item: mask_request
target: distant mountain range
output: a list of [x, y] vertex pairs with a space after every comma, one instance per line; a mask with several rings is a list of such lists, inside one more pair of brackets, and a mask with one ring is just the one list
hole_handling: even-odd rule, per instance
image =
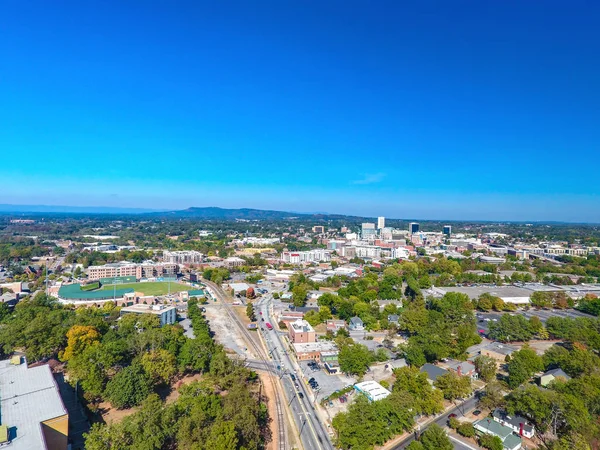
[[238, 209], [231, 209], [215, 207], [192, 207], [187, 209], [167, 212], [155, 212], [146, 214], [146, 215], [158, 217], [177, 218], [217, 219], [226, 220], [233, 220], [237, 219], [248, 220], [277, 220], [297, 218], [306, 219], [306, 218], [335, 219], [349, 218], [354, 216], [318, 213], [302, 213], [244, 208]]
[[182, 210], [163, 210], [136, 208], [81, 206], [37, 205], [22, 205], [0, 204], [0, 213], [21, 214], [121, 214], [142, 214], [149, 217], [174, 218], [229, 220], [241, 219], [246, 220], [278, 220], [296, 218], [342, 219], [354, 216], [338, 215], [333, 215], [325, 213], [302, 213], [244, 208], [238, 209], [231, 209], [215, 207], [192, 207]]

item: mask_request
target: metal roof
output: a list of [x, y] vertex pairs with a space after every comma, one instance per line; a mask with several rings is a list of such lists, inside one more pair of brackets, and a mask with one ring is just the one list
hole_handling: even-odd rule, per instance
[[59, 394], [59, 389], [48, 365], [44, 365], [32, 368], [28, 368], [26, 364], [11, 364], [10, 360], [2, 360], [0, 364], [0, 422], [11, 430], [16, 430], [12, 436], [11, 442], [7, 448], [11, 450], [44, 449], [45, 445], [40, 422], [66, 415], [67, 411]]

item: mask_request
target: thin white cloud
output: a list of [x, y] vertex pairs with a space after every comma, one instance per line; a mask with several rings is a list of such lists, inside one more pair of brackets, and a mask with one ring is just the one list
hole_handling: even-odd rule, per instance
[[386, 176], [386, 174], [382, 172], [377, 173], [369, 174], [364, 174], [363, 178], [356, 180], [352, 181], [352, 184], [360, 185], [364, 185], [378, 183], [382, 181]]

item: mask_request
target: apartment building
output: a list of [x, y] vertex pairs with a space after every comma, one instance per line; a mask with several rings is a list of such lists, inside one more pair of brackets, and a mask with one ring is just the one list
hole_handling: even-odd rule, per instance
[[197, 264], [202, 263], [204, 259], [204, 255], [197, 251], [164, 251], [162, 259], [164, 262], [181, 265], [186, 264]]
[[130, 276], [139, 279], [143, 278], [168, 277], [176, 276], [178, 269], [178, 265], [173, 263], [158, 263], [151, 261], [146, 261], [142, 263], [135, 263], [124, 261], [113, 263], [98, 266], [90, 266], [87, 270], [89, 280], [98, 280], [102, 278], [126, 277]]
[[306, 262], [327, 262], [331, 261], [331, 251], [323, 249], [315, 249], [310, 251], [286, 252], [282, 252], [281, 260], [286, 263], [293, 264], [298, 264]]

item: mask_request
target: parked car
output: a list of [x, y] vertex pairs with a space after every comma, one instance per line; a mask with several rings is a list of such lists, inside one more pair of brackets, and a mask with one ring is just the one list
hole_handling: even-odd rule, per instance
[[476, 416], [480, 415], [481, 413], [481, 411], [479, 410], [475, 410], [474, 412], [473, 410], [473, 415]]

